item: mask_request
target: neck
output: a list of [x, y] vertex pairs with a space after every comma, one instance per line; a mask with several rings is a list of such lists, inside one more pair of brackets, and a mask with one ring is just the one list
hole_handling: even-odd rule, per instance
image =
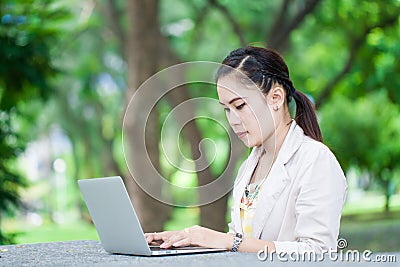
[[290, 117], [289, 119], [285, 119], [280, 121], [275, 130], [275, 134], [273, 135], [269, 138], [264, 141], [262, 145], [264, 149], [264, 150], [268, 152], [266, 153], [272, 156], [273, 155], [272, 161], [274, 161], [276, 158], [285, 139], [290, 128], [291, 123], [292, 119]]
[[260, 180], [267, 177], [272, 166], [276, 159], [280, 149], [285, 139], [290, 128], [291, 123], [292, 119], [291, 120], [290, 115], [287, 120], [283, 120], [278, 124], [274, 135], [264, 141], [262, 145], [264, 149], [264, 153], [260, 156], [259, 161], [255, 173], [252, 177], [250, 181], [251, 184]]

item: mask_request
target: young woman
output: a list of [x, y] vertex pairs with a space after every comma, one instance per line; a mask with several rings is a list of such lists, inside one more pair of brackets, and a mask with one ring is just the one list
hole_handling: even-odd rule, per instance
[[[219, 100], [226, 112], [227, 118], [233, 130], [246, 146], [253, 148], [249, 156], [240, 167], [233, 189], [233, 203], [228, 233], [219, 232], [199, 226], [195, 226], [179, 231], [166, 231], [158, 233], [146, 233], [146, 238], [149, 243], [157, 241], [162, 243], [161, 247], [166, 248], [193, 245], [216, 248], [225, 248], [233, 251], [254, 252], [261, 250], [272, 252], [300, 252], [312, 251], [321, 253], [330, 249], [336, 250], [341, 214], [347, 190], [346, 180], [341, 168], [332, 152], [323, 144], [322, 136], [312, 104], [304, 94], [294, 88], [286, 64], [280, 55], [270, 49], [249, 46], [232, 51], [224, 60], [217, 74], [217, 88]], [[288, 105], [294, 99], [296, 106], [295, 119], [291, 118]]]

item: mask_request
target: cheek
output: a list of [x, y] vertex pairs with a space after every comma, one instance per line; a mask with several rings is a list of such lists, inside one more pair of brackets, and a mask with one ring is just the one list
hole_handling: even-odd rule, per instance
[[250, 125], [251, 125], [253, 130], [255, 129], [258, 131], [263, 128], [264, 123], [268, 116], [268, 112], [265, 110], [261, 108], [250, 109], [250, 107], [245, 114], [246, 122]]
[[241, 112], [240, 117], [240, 119], [243, 125], [246, 129], [247, 131], [252, 132], [253, 132], [259, 128], [259, 124], [257, 116], [255, 116], [254, 112], [253, 112], [249, 109], [245, 110], [247, 111]]
[[273, 134], [274, 130], [275, 130], [273, 117], [272, 116], [270, 112], [269, 114], [269, 110], [264, 110], [260, 112], [259, 112], [257, 116], [252, 115], [252, 123], [251, 127], [253, 131], [257, 136], [257, 138], [260, 138], [264, 140]]

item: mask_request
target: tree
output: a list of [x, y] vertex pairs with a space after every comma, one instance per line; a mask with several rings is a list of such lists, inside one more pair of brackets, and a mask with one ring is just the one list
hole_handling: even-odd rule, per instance
[[[103, 6], [100, 2], [69, 1], [64, 3], [71, 10], [71, 17], [62, 24], [62, 31], [66, 33], [58, 41], [58, 45], [52, 47], [52, 62], [60, 72], [52, 81], [53, 92], [42, 111], [42, 122], [44, 126], [40, 133], [45, 134], [54, 126], [58, 127], [67, 137], [71, 144], [71, 155], [64, 156], [73, 160], [67, 167], [67, 179], [73, 180], [73, 184], [78, 192], [77, 179], [119, 175], [123, 177], [127, 174], [127, 169], [123, 158], [121, 142], [121, 126], [123, 110], [124, 95], [126, 91], [126, 63], [120, 50], [119, 43], [114, 40], [108, 28], [104, 26], [103, 15], [100, 11]], [[91, 222], [84, 204], [81, 198], [74, 196], [72, 201], [79, 208], [81, 217]], [[56, 28], [61, 26], [53, 20], [49, 25]], [[52, 214], [50, 209], [43, 212]]]
[[355, 166], [371, 174], [384, 191], [386, 199], [385, 210], [389, 212], [390, 202], [390, 198], [396, 191], [400, 183], [400, 179], [397, 175], [399, 168], [397, 163], [400, 159], [400, 145], [397, 141], [400, 137], [400, 111], [398, 106], [391, 103], [387, 96], [386, 91], [381, 90], [360, 98], [354, 101], [349, 100], [342, 96], [337, 96], [331, 101], [330, 105], [322, 108], [321, 111], [322, 118], [321, 122], [326, 142], [332, 148], [344, 169], [348, 170], [351, 166]]
[[[23, 151], [27, 142], [34, 137], [34, 131], [30, 130], [39, 113], [31, 110], [30, 107], [38, 102], [47, 100], [53, 91], [48, 81], [56, 72], [51, 63], [51, 57], [50, 53], [51, 47], [59, 33], [56, 29], [41, 26], [54, 18], [58, 20], [64, 19], [67, 14], [63, 9], [49, 9], [50, 2], [44, 3], [37, 1], [1, 1], [0, 6], [0, 15], [1, 19], [0, 32], [0, 59], [2, 63], [0, 67], [0, 151], [1, 158], [0, 163], [0, 217], [12, 213], [16, 207], [21, 207], [19, 196], [19, 189], [28, 184], [13, 166], [14, 161]], [[7, 235], [0, 230], [0, 244], [12, 243], [12, 236]]]
[[[128, 104], [134, 92], [146, 79], [157, 71], [159, 58], [159, 53], [157, 45], [159, 26], [157, 17], [158, 7], [158, 1], [154, 0], [135, 0], [127, 2], [127, 12], [129, 29], [128, 33], [126, 49], [128, 65], [128, 89], [126, 93], [126, 103]], [[125, 182], [130, 190], [130, 195], [137, 209], [140, 213], [140, 220], [146, 231], [156, 231], [162, 228], [164, 223], [168, 217], [168, 206], [152, 198], [144, 192], [134, 180], [125, 178]], [[147, 129], [151, 134], [155, 138], [151, 138], [146, 145], [148, 153], [156, 169], [159, 169], [158, 131], [157, 119], [158, 115], [157, 112], [152, 112]], [[147, 165], [141, 161], [148, 159], [143, 155], [139, 155], [135, 152], [136, 148], [139, 144], [133, 141], [128, 148], [133, 156], [132, 163], [133, 168], [142, 168]], [[142, 136], [141, 128], [136, 126], [137, 121], [128, 121], [127, 132], [128, 136]], [[138, 112], [134, 119], [136, 120], [145, 121], [146, 114]], [[160, 184], [154, 184], [155, 190], [161, 191]], [[147, 105], [152, 104], [143, 99], [143, 105]], [[148, 169], [147, 173], [152, 173]]]

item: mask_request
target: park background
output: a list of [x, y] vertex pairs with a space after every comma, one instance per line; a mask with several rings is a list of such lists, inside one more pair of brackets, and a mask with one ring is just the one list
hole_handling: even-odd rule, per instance
[[[177, 63], [198, 60], [220, 62], [232, 49], [249, 44], [274, 48], [283, 55], [288, 64], [295, 87], [306, 93], [315, 104], [325, 142], [335, 154], [346, 173], [349, 190], [343, 213], [340, 237], [345, 238], [350, 248], [390, 251], [400, 251], [400, 164], [400, 65], [398, 59], [400, 55], [400, 0], [287, 0], [275, 1], [191, 0], [64, 0], [0, 0], [0, 244], [29, 243], [98, 238], [77, 186], [77, 179], [119, 175], [131, 181], [122, 151], [122, 119], [125, 106], [138, 86], [156, 72]], [[226, 230], [230, 200], [229, 195], [206, 207], [183, 208], [164, 205], [143, 194], [135, 183], [129, 183], [130, 195], [146, 231], [165, 229], [180, 229], [197, 223], [219, 230]], [[185, 186], [201, 185], [215, 179], [226, 165], [220, 160], [198, 175], [188, 175], [168, 165], [159, 148], [160, 125], [173, 107], [189, 99], [202, 96], [216, 99], [215, 89], [203, 90], [188, 87], [165, 96], [152, 114], [157, 122], [147, 126], [154, 137], [149, 142], [149, 152], [157, 169], [174, 184]], [[226, 134], [208, 120], [197, 120], [186, 125], [179, 137], [185, 154], [195, 159], [198, 155], [198, 145], [203, 138], [209, 138], [223, 146], [226, 142]], [[171, 192], [172, 197], [179, 200], [196, 197], [182, 192]], [[193, 107], [195, 112], [208, 106]]]

